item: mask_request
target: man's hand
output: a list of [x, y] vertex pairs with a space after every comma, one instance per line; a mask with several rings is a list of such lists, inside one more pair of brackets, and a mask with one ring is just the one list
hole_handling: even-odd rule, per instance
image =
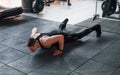
[[53, 56], [57, 56], [63, 53], [62, 52], [61, 50], [56, 50], [54, 51], [53, 52]]

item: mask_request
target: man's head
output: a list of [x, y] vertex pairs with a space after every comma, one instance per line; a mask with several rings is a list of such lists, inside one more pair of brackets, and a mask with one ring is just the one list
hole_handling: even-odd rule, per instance
[[35, 41], [37, 40], [33, 38], [29, 38], [27, 43], [27, 47], [33, 52], [37, 50], [38, 47], [39, 49], [39, 45], [37, 41]]

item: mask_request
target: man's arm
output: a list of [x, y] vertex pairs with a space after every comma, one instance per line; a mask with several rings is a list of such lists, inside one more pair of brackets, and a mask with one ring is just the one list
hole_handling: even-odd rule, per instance
[[64, 46], [64, 36], [62, 35], [54, 35], [50, 37], [49, 38], [49, 39], [45, 41], [48, 43], [52, 45], [56, 43], [60, 44], [59, 45], [59, 50], [63, 50]]
[[53, 54], [55, 56], [56, 56], [61, 54], [63, 49], [64, 49], [64, 36], [62, 35], [53, 35], [55, 36], [51, 36], [47, 41], [46, 39], [46, 43], [50, 44], [48, 45], [54, 45], [52, 44], [58, 43], [59, 45], [59, 49], [55, 50]]

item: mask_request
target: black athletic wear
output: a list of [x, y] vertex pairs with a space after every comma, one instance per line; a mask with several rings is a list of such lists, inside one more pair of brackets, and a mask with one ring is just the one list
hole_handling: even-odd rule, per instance
[[[53, 31], [52, 31], [48, 33], [41, 33], [36, 39], [39, 43], [41, 46], [41, 48], [47, 49], [46, 48], [42, 46], [41, 42], [39, 40], [41, 37], [45, 35], [50, 36], [61, 34], [63, 33], [57, 30]], [[56, 43], [51, 46], [51, 47], [55, 46], [58, 50], [59, 48], [59, 47], [58, 43]]]
[[[97, 35], [95, 36], [99, 37], [101, 34], [101, 29], [100, 25], [96, 25], [90, 28], [86, 29], [85, 29], [82, 31], [78, 33], [74, 33], [66, 32], [62, 31], [66, 28], [67, 21], [68, 23], [68, 18], [66, 18], [59, 26], [59, 30], [55, 30], [47, 33], [42, 33], [35, 39], [38, 40], [40, 45], [41, 45], [42, 48], [44, 48], [39, 40], [42, 36], [47, 35], [47, 36], [60, 35], [60, 34], [64, 35], [64, 43], [66, 43], [74, 41], [82, 38], [87, 35], [93, 31], [96, 31]], [[59, 50], [59, 46], [58, 43], [53, 44], [55, 45], [51, 45], [54, 46]]]
[[[91, 28], [85, 29], [82, 31], [78, 33], [71, 33], [63, 32], [59, 30], [55, 30], [48, 33], [42, 33], [35, 39], [38, 40], [40, 44], [41, 44], [39, 40], [39, 38], [40, 38], [45, 35], [50, 36], [57, 35], [61, 34], [64, 35], [64, 42], [66, 43], [70, 42], [75, 41], [82, 38], [87, 35], [93, 31], [96, 31], [97, 32], [97, 36], [98, 38], [101, 34], [101, 30], [100, 25], [96, 25], [92, 27]], [[55, 43], [54, 46], [58, 47], [56, 48], [59, 49], [58, 44], [59, 43]], [[44, 48], [42, 45], [40, 46], [43, 48]]]

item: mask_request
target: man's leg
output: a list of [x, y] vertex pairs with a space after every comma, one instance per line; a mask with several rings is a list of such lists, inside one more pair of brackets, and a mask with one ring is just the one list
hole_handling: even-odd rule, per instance
[[66, 18], [59, 26], [59, 30], [62, 31], [66, 28], [66, 25], [68, 21], [68, 18]]
[[[101, 26], [100, 25], [96, 25], [90, 28], [86, 29], [83, 31], [77, 34], [79, 37], [80, 38], [81, 38], [87, 35], [93, 31], [96, 31], [96, 36], [99, 37], [101, 36]], [[79, 35], [80, 33], [80, 37]]]
[[90, 28], [86, 29], [79, 33], [71, 34], [69, 35], [68, 33], [65, 37], [65, 40], [68, 42], [78, 40], [76, 39], [80, 39], [89, 34], [93, 31], [96, 31], [96, 36], [99, 37], [101, 36], [101, 26], [100, 25], [96, 25]]

